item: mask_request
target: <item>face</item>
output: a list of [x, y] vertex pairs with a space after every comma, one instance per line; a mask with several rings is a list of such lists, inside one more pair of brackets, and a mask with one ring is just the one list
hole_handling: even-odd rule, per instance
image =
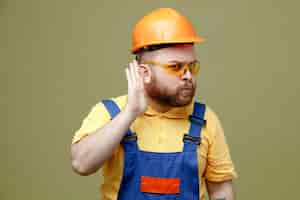
[[[183, 74], [177, 75], [167, 72], [164, 67], [153, 64], [149, 68], [151, 71], [151, 77], [149, 82], [145, 84], [145, 88], [148, 95], [150, 97], [154, 100], [163, 105], [177, 107], [188, 105], [192, 100], [195, 94], [196, 86], [195, 76], [189, 70], [185, 70]], [[186, 45], [181, 45], [165, 48], [151, 52], [147, 52], [143, 54], [142, 62], [154, 62], [164, 64], [185, 63], [190, 63], [195, 61], [196, 57], [194, 49], [192, 45], [188, 45], [184, 44]]]

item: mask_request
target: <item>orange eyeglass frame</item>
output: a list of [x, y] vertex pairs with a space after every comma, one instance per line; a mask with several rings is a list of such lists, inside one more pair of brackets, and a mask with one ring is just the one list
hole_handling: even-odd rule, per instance
[[200, 69], [200, 62], [196, 60], [197, 61], [195, 61], [188, 63], [176, 62], [178, 63], [162, 63], [151, 61], [141, 63], [144, 64], [156, 65], [162, 67], [167, 73], [178, 76], [182, 76], [186, 71], [187, 70], [189, 70], [193, 75], [197, 75], [199, 73]]

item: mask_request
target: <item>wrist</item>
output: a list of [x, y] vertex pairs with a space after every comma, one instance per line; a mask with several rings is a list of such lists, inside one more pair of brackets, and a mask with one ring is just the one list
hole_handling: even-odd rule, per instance
[[127, 104], [124, 109], [124, 111], [123, 111], [127, 118], [133, 121], [141, 114], [135, 109], [129, 105]]

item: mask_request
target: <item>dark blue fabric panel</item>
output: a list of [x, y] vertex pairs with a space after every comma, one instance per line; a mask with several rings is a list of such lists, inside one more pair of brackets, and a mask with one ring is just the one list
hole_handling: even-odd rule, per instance
[[[132, 143], [131, 141], [124, 145], [125, 149], [125, 160], [123, 176], [118, 196], [118, 200], [126, 200], [130, 199], [137, 200], [200, 200], [200, 193], [199, 188], [200, 186], [198, 170], [199, 168], [198, 164], [197, 147], [195, 143], [188, 141], [184, 143], [184, 148], [183, 152], [167, 153], [161, 153], [140, 151], [137, 147], [137, 143]], [[141, 192], [140, 188], [141, 186], [141, 176], [146, 176], [162, 178], [180, 178], [180, 194], [158, 194]], [[203, 119], [205, 109], [205, 105], [197, 103], [196, 102], [192, 116], [196, 117], [196, 121], [191, 120], [191, 124], [189, 132], [189, 135], [195, 137], [201, 137], [201, 128], [203, 125], [199, 119]], [[135, 149], [129, 146], [136, 146], [136, 151], [132, 151]]]
[[[188, 135], [194, 137], [199, 138], [201, 141], [201, 130], [203, 126], [205, 121], [204, 120], [205, 108], [206, 108], [205, 104], [200, 104], [202, 103], [195, 102], [194, 105], [194, 107], [192, 115], [190, 117], [190, 127]], [[190, 141], [185, 141], [184, 144], [184, 151], [187, 152], [196, 151], [198, 145]]]

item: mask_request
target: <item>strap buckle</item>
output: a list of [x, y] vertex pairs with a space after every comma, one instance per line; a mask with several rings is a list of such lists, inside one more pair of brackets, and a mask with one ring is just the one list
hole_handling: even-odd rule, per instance
[[137, 136], [136, 133], [132, 133], [132, 134], [128, 136], [129, 135], [124, 136], [121, 142], [124, 143], [122, 142], [127, 142], [136, 141], [137, 140]]
[[187, 134], [184, 134], [183, 141], [186, 142], [190, 142], [196, 144], [196, 145], [200, 145], [201, 143], [201, 137], [197, 137], [191, 136]]
[[202, 126], [206, 125], [206, 120], [205, 120], [194, 115], [189, 115], [189, 119], [191, 122], [196, 124], [202, 127]]

